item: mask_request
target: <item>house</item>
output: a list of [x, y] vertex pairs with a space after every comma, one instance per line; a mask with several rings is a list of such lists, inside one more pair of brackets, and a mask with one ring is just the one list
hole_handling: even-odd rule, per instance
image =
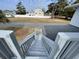
[[78, 21], [79, 17], [79, 4], [75, 4], [71, 6], [66, 7], [68, 8], [70, 7], [74, 7], [76, 8], [76, 12], [75, 12], [73, 17], [70, 23], [71, 24], [65, 25], [60, 25], [58, 24], [54, 25], [56, 24], [46, 27], [45, 25], [45, 28], [41, 31], [43, 32], [36, 33], [39, 31], [34, 32], [31, 34], [25, 37], [25, 39], [19, 43], [17, 42], [13, 31], [9, 30], [0, 30], [0, 58], [3, 59], [79, 59], [79, 19]]
[[15, 13], [16, 15], [15, 11], [5, 10], [2, 12], [4, 13], [6, 17], [14, 17]]
[[34, 12], [34, 16], [44, 16], [44, 13], [42, 9], [35, 9]]
[[28, 16], [44, 16], [44, 13], [42, 9], [36, 9], [26, 14]]

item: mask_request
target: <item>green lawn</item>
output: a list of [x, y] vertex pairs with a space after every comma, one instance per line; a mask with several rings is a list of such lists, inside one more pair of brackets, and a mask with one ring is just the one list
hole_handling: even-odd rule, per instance
[[[45, 19], [39, 18], [7, 18], [12, 22], [24, 22], [28, 23], [26, 22], [33, 23], [63, 23], [67, 24], [71, 21], [68, 21], [64, 19], [55, 19], [57, 18], [53, 19], [47, 19], [43, 18]], [[8, 27], [4, 28], [6, 27], [0, 27], [0, 29], [11, 30], [16, 31], [13, 33], [15, 33], [17, 41], [20, 41], [21, 40], [26, 36], [33, 32], [34, 32], [35, 28], [29, 27], [12, 27], [6, 28]]]
[[28, 27], [0, 27], [0, 30], [13, 30], [16, 37], [17, 41], [19, 41], [25, 38], [25, 37], [35, 31], [33, 30], [36, 28]]
[[24, 18], [21, 17], [17, 18], [7, 18], [12, 22], [23, 22], [36, 23], [69, 23], [71, 21], [67, 21], [66, 19], [58, 19], [56, 18], [52, 19], [40, 18]]

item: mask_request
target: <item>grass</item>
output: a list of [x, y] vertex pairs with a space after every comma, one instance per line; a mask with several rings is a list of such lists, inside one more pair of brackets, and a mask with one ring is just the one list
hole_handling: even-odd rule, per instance
[[[63, 23], [67, 24], [71, 21], [67, 21], [66, 19], [60, 19], [54, 18], [56, 19], [52, 19], [38, 18], [7, 18], [12, 22], [24, 22], [28, 23], [26, 22], [33, 23]], [[0, 29], [4, 30], [2, 29], [9, 30], [13, 30], [16, 37], [17, 41], [20, 41], [25, 38], [25, 37], [33, 32], [34, 32], [35, 28], [29, 27], [7, 27], [9, 28], [5, 27], [0, 27]]]
[[31, 27], [28, 28], [24, 27], [18, 30], [16, 30], [15, 35], [16, 35], [16, 39], [19, 41], [25, 38], [25, 37], [33, 32], [34, 32], [34, 28], [29, 28]]
[[15, 35], [18, 42], [24, 39], [25, 37], [33, 32], [34, 32], [34, 28], [30, 27], [0, 27], [0, 29], [5, 30], [13, 30]]
[[26, 18], [22, 17], [18, 17], [16, 18], [7, 18], [12, 22], [24, 22], [28, 23], [26, 22], [33, 23], [69, 23], [71, 21], [67, 21], [66, 19], [59, 19], [55, 18], [53, 19], [41, 18]]

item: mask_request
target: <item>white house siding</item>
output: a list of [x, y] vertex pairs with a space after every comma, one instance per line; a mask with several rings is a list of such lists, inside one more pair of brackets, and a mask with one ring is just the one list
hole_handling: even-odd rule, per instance
[[34, 12], [34, 15], [37, 16], [44, 16], [44, 12], [40, 9], [36, 9]]
[[7, 17], [12, 17], [12, 15], [8, 14], [4, 15]]
[[50, 18], [52, 16], [35, 16], [23, 15], [14, 15], [14, 17], [20, 17], [31, 18]]

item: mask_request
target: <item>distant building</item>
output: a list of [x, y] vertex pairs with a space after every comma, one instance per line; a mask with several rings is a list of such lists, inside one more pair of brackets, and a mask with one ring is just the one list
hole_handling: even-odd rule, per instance
[[28, 12], [30, 13], [26, 14], [28, 16], [34, 16], [34, 12]]
[[42, 9], [35, 9], [34, 12], [34, 16], [44, 16], [44, 13]]
[[28, 16], [44, 16], [44, 13], [42, 9], [36, 9], [26, 14]]
[[14, 17], [15, 13], [15, 11], [5, 10], [2, 12], [4, 13], [6, 17]]

